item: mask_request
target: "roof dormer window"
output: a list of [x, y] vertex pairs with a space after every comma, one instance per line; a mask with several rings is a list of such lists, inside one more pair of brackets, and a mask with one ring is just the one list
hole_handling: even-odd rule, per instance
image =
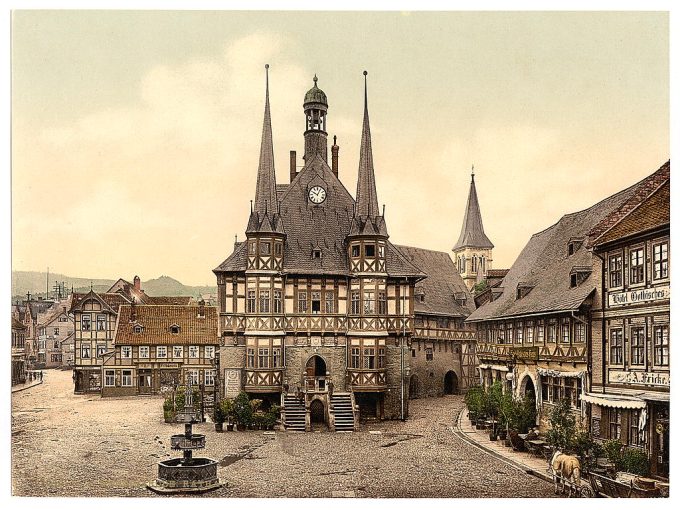
[[312, 258], [315, 259], [321, 259], [322, 255], [322, 250], [320, 249], [314, 249], [312, 252]]
[[582, 238], [575, 238], [571, 237], [568, 243], [568, 256], [570, 256], [580, 249], [583, 243], [584, 239]]
[[133, 327], [133, 333], [138, 334], [139, 334], [143, 333], [144, 329], [145, 328], [141, 325], [138, 324]]
[[463, 306], [465, 306], [467, 301], [467, 293], [463, 292], [454, 292], [454, 298], [458, 305]]
[[516, 294], [516, 298], [517, 300], [521, 299], [530, 293], [530, 291], [535, 287], [532, 285], [530, 285], [526, 283], [521, 282], [517, 284]]
[[180, 332], [180, 326], [176, 324], [174, 324], [170, 326], [170, 333], [173, 334], [179, 334]]
[[585, 266], [576, 266], [571, 269], [570, 274], [570, 288], [574, 288], [578, 286], [586, 280], [590, 275], [592, 271], [591, 267]]

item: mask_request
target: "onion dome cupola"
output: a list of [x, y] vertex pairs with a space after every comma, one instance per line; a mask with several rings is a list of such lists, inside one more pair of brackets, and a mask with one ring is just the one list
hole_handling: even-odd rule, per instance
[[285, 232], [279, 211], [279, 207], [277, 195], [269, 96], [268, 75], [269, 65], [266, 64], [266, 87], [265, 108], [259, 161], [256, 185], [255, 198], [252, 204], [246, 234], [248, 241], [248, 269], [279, 269], [282, 264], [283, 245], [285, 236]]
[[380, 213], [377, 196], [375, 174], [373, 163], [369, 116], [367, 104], [367, 84], [366, 80], [367, 72], [364, 71], [365, 83], [364, 106], [364, 112], [357, 186], [355, 206], [348, 236], [348, 247], [352, 271], [385, 271], [385, 249], [388, 236], [384, 215]]
[[327, 97], [325, 93], [317, 86], [318, 79], [316, 75], [313, 77], [314, 85], [305, 95], [303, 106], [306, 120], [306, 125], [304, 134], [305, 144], [304, 160], [308, 163], [313, 156], [318, 154], [323, 160], [327, 162], [327, 135], [326, 126], [328, 106]]

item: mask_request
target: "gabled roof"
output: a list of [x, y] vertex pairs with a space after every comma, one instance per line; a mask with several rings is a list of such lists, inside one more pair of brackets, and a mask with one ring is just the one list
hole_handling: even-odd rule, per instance
[[492, 249], [494, 246], [484, 232], [481, 214], [479, 206], [474, 178], [474, 173], [472, 176], [465, 214], [459, 238], [453, 248], [455, 250], [464, 247], [470, 247], [486, 249]]
[[[475, 307], [472, 297], [456, 268], [448, 253], [407, 246], [399, 245], [395, 247], [414, 265], [421, 269], [428, 276], [417, 284], [424, 293], [424, 302], [417, 298], [415, 300], [415, 313], [436, 314], [463, 317], [467, 317]], [[454, 296], [459, 294], [466, 295], [465, 305], [458, 304]]]
[[635, 191], [627, 201], [600, 222], [588, 233], [588, 246], [599, 246], [626, 237], [670, 224], [670, 159], [655, 172], [635, 185]]
[[24, 330], [28, 328], [22, 323], [14, 317], [12, 317], [12, 321], [11, 328], [14, 330], [18, 329], [19, 330]]
[[112, 293], [104, 293], [98, 294], [92, 290], [86, 294], [78, 293], [74, 293], [72, 296], [72, 305], [69, 312], [78, 311], [82, 311], [82, 304], [89, 299], [94, 299], [100, 303], [105, 311], [112, 313], [118, 313], [118, 309], [120, 305], [130, 303], [130, 299], [118, 292]]
[[[169, 305], [135, 305], [136, 321], [131, 321], [132, 306], [128, 304], [121, 306], [116, 326], [114, 341], [115, 345], [219, 345], [217, 307], [204, 306], [204, 317], [199, 317], [199, 307], [194, 305], [189, 306]], [[170, 328], [173, 324], [180, 327], [179, 333], [171, 333]], [[144, 330], [140, 333], [135, 333], [133, 328], [137, 325], [141, 325]]]
[[[590, 274], [576, 287], [570, 287], [570, 273], [574, 267], [593, 266], [593, 254], [582, 245], [572, 255], [568, 255], [568, 245], [571, 238], [585, 237], [590, 230], [629, 199], [635, 191], [636, 186], [632, 186], [582, 211], [565, 215], [555, 224], [543, 231], [533, 235], [518, 257], [498, 288], [492, 290], [494, 300], [483, 305], [468, 317], [468, 321], [474, 321], [505, 318], [541, 313], [562, 312], [576, 310], [588, 299], [598, 284]], [[520, 283], [534, 288], [525, 296], [517, 299], [517, 287]], [[502, 288], [502, 294], [496, 295]]]

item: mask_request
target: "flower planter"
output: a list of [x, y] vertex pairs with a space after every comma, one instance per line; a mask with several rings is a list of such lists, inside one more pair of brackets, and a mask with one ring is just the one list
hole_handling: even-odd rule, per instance
[[237, 424], [236, 429], [237, 427], [237, 431], [245, 431], [246, 427], [245, 425], [241, 424]]
[[234, 425], [233, 423], [229, 423], [228, 425], [227, 423], [227, 431], [233, 431], [234, 429]]
[[216, 423], [214, 424], [215, 428], [215, 431], [218, 432], [223, 432], [223, 423]]

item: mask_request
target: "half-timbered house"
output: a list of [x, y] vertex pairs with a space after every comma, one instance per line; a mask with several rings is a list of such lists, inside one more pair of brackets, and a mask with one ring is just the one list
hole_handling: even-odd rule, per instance
[[[367, 102], [365, 95], [356, 197], [352, 197], [339, 177], [339, 147], [334, 140], [328, 165], [327, 128], [328, 100], [314, 77], [314, 85], [305, 96], [304, 166], [298, 172], [296, 152], [290, 151], [290, 183], [277, 185], [274, 168], [268, 83], [256, 189], [244, 242], [236, 243], [232, 254], [216, 268], [221, 343], [220, 362], [223, 395], [233, 396], [242, 389], [265, 400], [283, 404], [284, 424], [291, 429], [308, 430], [316, 422], [324, 422], [335, 430], [354, 428], [358, 408], [362, 417], [399, 418], [407, 417], [411, 366], [411, 349], [417, 311], [415, 288], [429, 275], [405, 254], [408, 249], [394, 245], [389, 238], [384, 212], [378, 204]], [[453, 274], [460, 297], [451, 292], [444, 298], [450, 302], [437, 310], [451, 320], [443, 330], [454, 331], [468, 310], [455, 304], [458, 298], [473, 308], [472, 299], [450, 261], [436, 270]], [[425, 333], [421, 327], [423, 341], [434, 335], [434, 343], [443, 341], [444, 333]], [[470, 337], [460, 334], [446, 342], [472, 341]], [[452, 365], [452, 370], [461, 370], [460, 365]]]
[[644, 449], [648, 454], [652, 474], [664, 477], [669, 475], [670, 334], [670, 161], [636, 186], [634, 194], [617, 209], [607, 216], [589, 232], [589, 243], [597, 257], [594, 262], [602, 268], [602, 299], [593, 310], [592, 387], [583, 400], [591, 405], [591, 431], [596, 438], [621, 440], [628, 447]]

